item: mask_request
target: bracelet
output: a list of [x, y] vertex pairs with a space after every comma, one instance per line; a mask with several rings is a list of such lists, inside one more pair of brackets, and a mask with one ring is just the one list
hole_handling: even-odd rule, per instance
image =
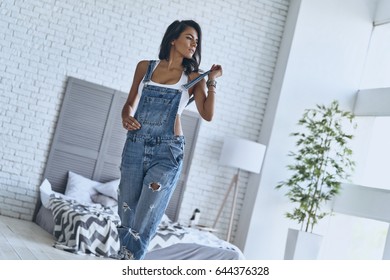
[[206, 83], [207, 87], [213, 86], [212, 87], [216, 88], [217, 83], [216, 80], [212, 79], [208, 80]]

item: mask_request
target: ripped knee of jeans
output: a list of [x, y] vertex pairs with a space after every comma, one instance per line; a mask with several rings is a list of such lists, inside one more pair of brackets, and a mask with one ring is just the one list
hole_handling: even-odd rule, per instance
[[129, 206], [126, 202], [125, 203], [124, 201], [122, 206], [124, 210], [124, 212], [129, 211], [131, 210]]
[[149, 189], [151, 189], [153, 191], [159, 191], [161, 190], [161, 186], [160, 183], [154, 182], [153, 182], [149, 184]]

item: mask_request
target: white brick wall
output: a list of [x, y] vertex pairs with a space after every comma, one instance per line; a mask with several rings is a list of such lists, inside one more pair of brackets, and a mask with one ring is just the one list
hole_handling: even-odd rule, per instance
[[[31, 220], [41, 180], [63, 96], [67, 77], [72, 76], [127, 92], [130, 87], [135, 65], [139, 60], [157, 58], [160, 41], [167, 25], [176, 19], [195, 19], [203, 28], [203, 60], [200, 68], [207, 69], [214, 63], [223, 64], [224, 76], [219, 80], [215, 119], [211, 123], [203, 122], [180, 215], [181, 222], [186, 223], [195, 208], [201, 209], [201, 224], [212, 225], [219, 204], [235, 170], [218, 165], [219, 152], [225, 135], [234, 135], [253, 140], [258, 139], [288, 7], [289, 0], [230, 0], [226, 1], [208, 0], [188, 1], [104, 0], [2, 0], [0, 4], [0, 126], [1, 145], [0, 158], [0, 214], [25, 219]], [[244, 173], [240, 180], [240, 193], [236, 218], [238, 220], [249, 174]], [[227, 208], [218, 226], [223, 237], [227, 227], [229, 208]]]

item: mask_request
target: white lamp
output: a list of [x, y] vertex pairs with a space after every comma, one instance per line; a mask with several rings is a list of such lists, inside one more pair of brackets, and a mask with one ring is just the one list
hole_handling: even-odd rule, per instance
[[260, 173], [261, 168], [266, 148], [264, 145], [251, 141], [239, 138], [226, 138], [223, 145], [219, 161], [221, 165], [223, 165], [237, 168], [237, 173], [233, 177], [231, 183], [222, 203], [213, 226], [215, 228], [228, 197], [234, 187], [234, 191], [233, 202], [230, 217], [228, 232], [226, 241], [230, 241], [232, 229], [238, 191], [238, 182], [240, 170], [248, 171], [254, 173]]

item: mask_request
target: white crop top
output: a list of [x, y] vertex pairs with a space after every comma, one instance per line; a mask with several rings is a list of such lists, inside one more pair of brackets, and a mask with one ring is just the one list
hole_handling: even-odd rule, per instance
[[[179, 81], [175, 84], [162, 84], [154, 82], [151, 79], [148, 83], [151, 85], [168, 88], [179, 89], [183, 90], [182, 91], [182, 92], [177, 114], [181, 116], [181, 114], [185, 108], [190, 98], [188, 90], [181, 86], [188, 82], [188, 76], [183, 72]], [[143, 80], [142, 80], [139, 85], [138, 90], [138, 97], [135, 105], [134, 106], [135, 108], [134, 112], [136, 111], [140, 97], [141, 97], [144, 84]], [[158, 61], [155, 66], [152, 72], [155, 70], [160, 61]]]

